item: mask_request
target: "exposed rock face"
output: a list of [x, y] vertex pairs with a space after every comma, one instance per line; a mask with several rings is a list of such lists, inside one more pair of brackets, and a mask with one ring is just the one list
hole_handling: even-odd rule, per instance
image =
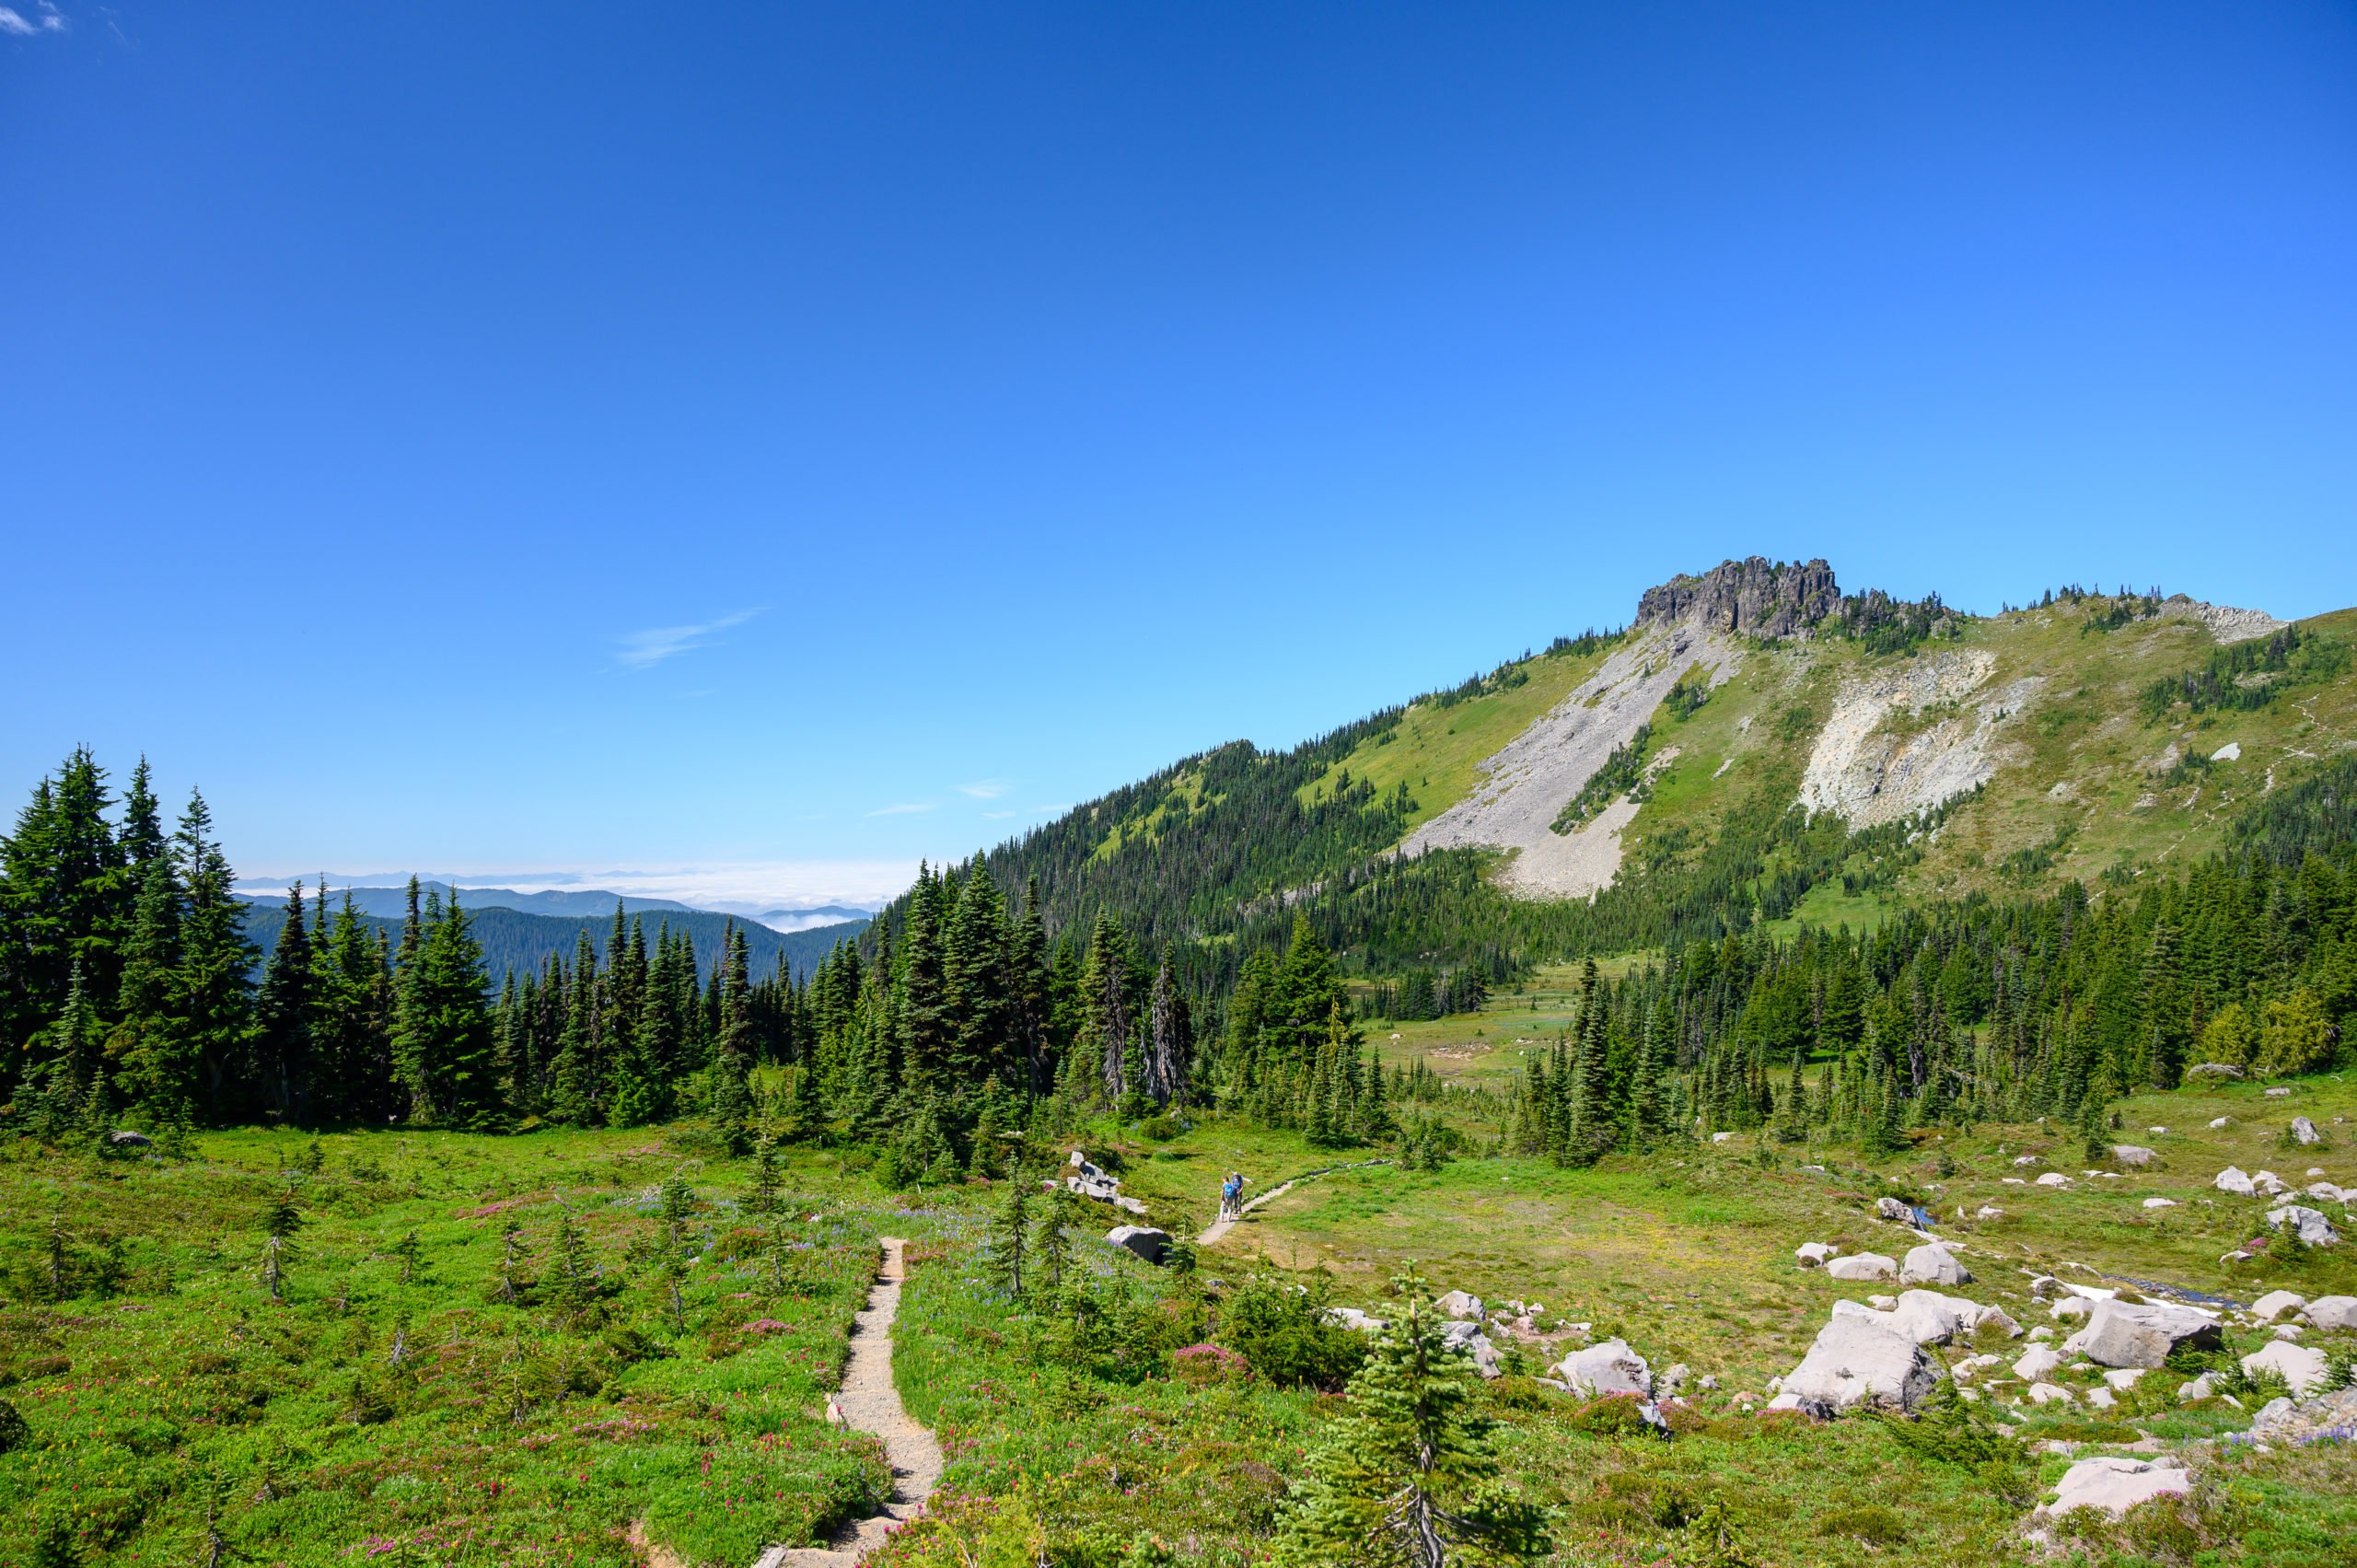
[[2297, 1403], [2283, 1400], [2272, 1401], [2254, 1419], [2251, 1436], [2277, 1441], [2300, 1441], [2330, 1432], [2345, 1432], [2357, 1426], [2357, 1388], [2346, 1388]]
[[1840, 1315], [1828, 1321], [1801, 1364], [1787, 1377], [1770, 1409], [1801, 1409], [1820, 1415], [1863, 1404], [1913, 1410], [1944, 1376], [1939, 1365], [1917, 1344], [1904, 1335], [1858, 1317]]
[[2131, 1306], [2112, 1300], [2096, 1303], [2086, 1326], [2062, 1343], [2063, 1355], [2081, 1354], [2098, 1365], [2109, 1367], [2158, 1367], [2177, 1345], [2189, 1342], [2203, 1348], [2215, 1348], [2222, 1341], [2217, 1322], [2189, 1308], [2152, 1305]]
[[1782, 564], [1756, 555], [1740, 562], [1729, 560], [1699, 576], [1682, 574], [1644, 592], [1639, 603], [1637, 624], [1648, 627], [1693, 621], [1711, 630], [1772, 638], [1788, 637], [1803, 632], [1840, 610], [1840, 593], [1831, 568], [1823, 559]]
[[1570, 1390], [1594, 1397], [1633, 1394], [1642, 1399], [1651, 1396], [1652, 1381], [1648, 1363], [1623, 1342], [1616, 1339], [1588, 1348], [1565, 1358], [1558, 1371]]
[[2073, 1463], [2059, 1483], [2057, 1499], [2039, 1511], [2059, 1516], [2081, 1508], [2098, 1509], [2116, 1517], [2156, 1497], [2189, 1493], [2192, 1484], [2191, 1473], [2171, 1461], [2165, 1464], [2107, 1455]]
[[[1964, 707], [1964, 700], [1979, 691], [1995, 669], [1995, 656], [1984, 649], [1932, 654], [1847, 680], [1838, 693], [1833, 713], [1816, 740], [1804, 777], [1798, 802], [1809, 814], [1832, 813], [1855, 829], [1896, 821], [1933, 807], [1988, 781], [1999, 764], [1997, 726], [2026, 705], [2043, 679], [2027, 676]], [[1928, 724], [1919, 722], [1927, 709], [1940, 710]]]

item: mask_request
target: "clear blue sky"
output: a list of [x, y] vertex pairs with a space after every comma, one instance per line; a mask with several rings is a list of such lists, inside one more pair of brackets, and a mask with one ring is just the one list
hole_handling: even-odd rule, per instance
[[1585, 625], [1622, 621], [1646, 583], [1734, 554], [1827, 555], [1843, 581], [1987, 609], [2068, 579], [2130, 580], [2298, 615], [2357, 601], [2357, 12], [2345, 4], [1918, 6], [265, 6], [8, 0], [0, 14], [0, 389], [7, 667], [0, 778], [12, 798], [77, 740], [208, 790], [239, 865], [258, 870], [748, 867], [784, 891], [856, 891], [1233, 736], [1282, 745]]

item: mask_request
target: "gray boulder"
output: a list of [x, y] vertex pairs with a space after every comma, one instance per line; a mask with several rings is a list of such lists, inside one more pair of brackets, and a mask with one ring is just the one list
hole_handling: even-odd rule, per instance
[[2344, 1434], [2357, 1427], [2357, 1388], [2349, 1388], [2301, 1401], [2273, 1400], [2258, 1413], [2251, 1428], [2251, 1437], [2282, 1442], [2301, 1442], [2329, 1434]]
[[1439, 1297], [1434, 1304], [1435, 1310], [1445, 1318], [1479, 1321], [1483, 1318], [1483, 1303], [1481, 1298], [1460, 1290], [1453, 1290]]
[[1889, 1328], [1917, 1343], [1945, 1343], [1960, 1335], [1969, 1335], [1982, 1318], [1981, 1305], [1967, 1299], [1915, 1288], [1902, 1294], [1895, 1308], [1887, 1316]]
[[1954, 1285], [1970, 1282], [1972, 1275], [1943, 1244], [1930, 1243], [1910, 1249], [1898, 1275], [1902, 1283]]
[[1887, 1257], [1868, 1252], [1833, 1259], [1824, 1264], [1824, 1271], [1829, 1278], [1844, 1282], [1864, 1283], [1893, 1278], [1898, 1269], [1897, 1261]]
[[1355, 1331], [1373, 1333], [1382, 1331], [1387, 1325], [1386, 1320], [1373, 1318], [1359, 1308], [1330, 1307], [1325, 1309], [1325, 1317], [1329, 1321]]
[[2210, 1063], [2197, 1064], [2186, 1069], [2184, 1075], [2188, 1078], [2210, 1077], [2223, 1080], [2241, 1080], [2245, 1075], [2242, 1069], [2229, 1064]]
[[2079, 1509], [2095, 1509], [2117, 1517], [2138, 1505], [2162, 1496], [2186, 1494], [2191, 1491], [2192, 1475], [2175, 1461], [2150, 1461], [2106, 1455], [2073, 1464], [2058, 1484], [2056, 1499], [2038, 1511], [2056, 1516]]
[[2230, 1165], [2213, 1179], [2213, 1185], [2217, 1190], [2241, 1195], [2253, 1195], [2257, 1190], [2250, 1176], [2235, 1167]]
[[2357, 1296], [2331, 1295], [2315, 1299], [2307, 1304], [2302, 1315], [2309, 1324], [2318, 1329], [2357, 1330]]
[[1821, 1267], [1827, 1260], [1837, 1255], [1839, 1249], [1826, 1243], [1810, 1242], [1795, 1249], [1794, 1258], [1802, 1268]]
[[1910, 1206], [1895, 1197], [1885, 1196], [1877, 1199], [1876, 1211], [1878, 1217], [1905, 1225], [1911, 1225], [1914, 1219], [1913, 1211]]
[[2293, 1119], [2290, 1127], [2291, 1135], [2299, 1145], [2311, 1145], [2321, 1142], [2321, 1136], [2311, 1119], [2304, 1115]]
[[1586, 1348], [1565, 1358], [1559, 1365], [1559, 1375], [1572, 1391], [1591, 1397], [1632, 1394], [1642, 1399], [1651, 1398], [1652, 1379], [1648, 1363], [1623, 1342], [1615, 1338]]
[[2327, 1376], [2327, 1357], [2322, 1350], [2280, 1340], [2272, 1342], [2256, 1353], [2241, 1357], [2241, 1365], [2246, 1374], [2254, 1376], [2265, 1369], [2282, 1374], [2294, 1397], [2305, 1397], [2321, 1388]]
[[2327, 1246], [2336, 1244], [2340, 1237], [2322, 1212], [2302, 1205], [2286, 1205], [2270, 1211], [2266, 1217], [2269, 1224], [2279, 1230], [2287, 1230], [2304, 1244], [2310, 1246]]
[[119, 1129], [107, 1132], [104, 1142], [111, 1148], [147, 1148], [153, 1146], [153, 1140], [145, 1134], [132, 1130]]
[[1108, 1231], [1106, 1238], [1109, 1245], [1128, 1250], [1148, 1263], [1160, 1265], [1173, 1239], [1169, 1233], [1157, 1227], [1124, 1225]]
[[2145, 1146], [2123, 1144], [2111, 1145], [2111, 1156], [2116, 1163], [2133, 1168], [2141, 1168], [2154, 1164], [2159, 1157], [2156, 1151]]
[[2086, 1325], [2060, 1347], [2066, 1357], [2076, 1354], [2107, 1367], [2156, 1367], [2164, 1365], [2172, 1349], [2189, 1342], [2200, 1348], [2216, 1348], [2222, 1342], [2217, 1322], [2189, 1308], [2148, 1304], [2132, 1306], [2110, 1300], [2096, 1303]]
[[1937, 1362], [1906, 1336], [1853, 1316], [1839, 1316], [1827, 1322], [1800, 1365], [1784, 1378], [1782, 1388], [1770, 1409], [1799, 1409], [1820, 1414], [1864, 1405], [1914, 1410], [1945, 1375]]

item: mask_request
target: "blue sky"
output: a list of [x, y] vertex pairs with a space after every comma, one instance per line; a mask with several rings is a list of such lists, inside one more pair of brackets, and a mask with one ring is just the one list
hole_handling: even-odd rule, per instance
[[11, 0], [0, 11], [0, 389], [7, 666], [0, 777], [13, 792], [84, 740], [122, 769], [144, 749], [174, 792], [202, 781], [242, 868], [610, 873], [752, 900], [883, 892], [918, 855], [959, 854], [1181, 755], [1237, 736], [1282, 745], [1586, 625], [1622, 621], [1647, 583], [1732, 554], [1827, 555], [1843, 581], [1987, 609], [2066, 580], [2131, 581], [2296, 615], [2357, 601], [2357, 16], [2348, 6], [280, 6]]

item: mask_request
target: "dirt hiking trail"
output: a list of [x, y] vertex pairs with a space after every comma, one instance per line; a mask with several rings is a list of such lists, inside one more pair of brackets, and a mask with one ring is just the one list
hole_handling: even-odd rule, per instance
[[772, 1547], [758, 1559], [753, 1568], [849, 1568], [883, 1543], [894, 1527], [912, 1516], [937, 1485], [945, 1462], [935, 1436], [907, 1414], [893, 1382], [891, 1333], [906, 1273], [904, 1237], [879, 1237], [884, 1253], [882, 1266], [865, 1308], [856, 1316], [850, 1341], [850, 1359], [836, 1403], [848, 1427], [882, 1437], [894, 1487], [884, 1511], [845, 1527], [828, 1548]]
[[1332, 1172], [1391, 1164], [1389, 1160], [1373, 1160], [1322, 1168], [1302, 1174], [1243, 1203], [1237, 1215], [1218, 1218], [1198, 1239], [1197, 1246], [1210, 1246], [1223, 1238], [1242, 1216], [1282, 1195], [1297, 1184]]

